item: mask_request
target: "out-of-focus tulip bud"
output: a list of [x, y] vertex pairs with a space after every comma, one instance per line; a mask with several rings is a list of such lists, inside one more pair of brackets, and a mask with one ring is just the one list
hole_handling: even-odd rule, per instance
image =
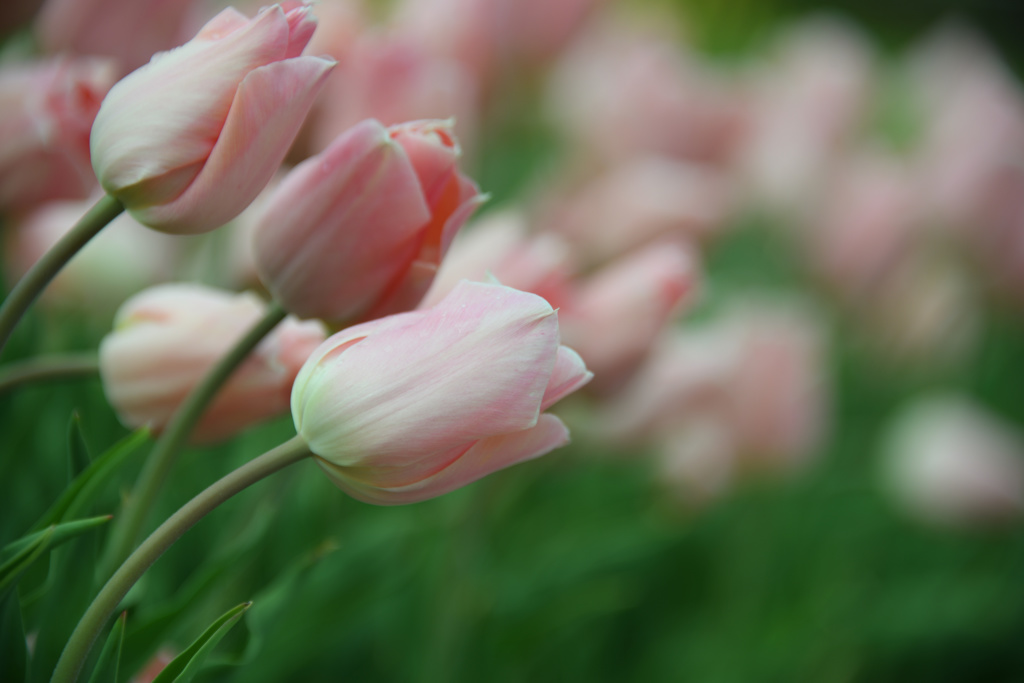
[[421, 119], [454, 119], [456, 132], [462, 145], [471, 149], [479, 106], [477, 88], [471, 76], [460, 63], [431, 54], [399, 35], [384, 36], [368, 34], [353, 45], [348, 59], [330, 75], [311, 118], [311, 143], [315, 151], [323, 150], [341, 133], [365, 119], [373, 118], [387, 126]]
[[719, 326], [712, 325], [696, 329], [672, 330], [661, 336], [642, 365], [626, 385], [608, 405], [602, 420], [602, 433], [619, 442], [642, 442], [669, 431], [692, 414], [720, 412], [736, 362], [735, 345]]
[[279, 302], [295, 315], [334, 321], [370, 319], [416, 307], [426, 292], [451, 239], [481, 200], [477, 186], [457, 170], [458, 146], [446, 121], [420, 121], [387, 128], [370, 119], [347, 131], [322, 153], [295, 167], [274, 194], [255, 233], [257, 266], [265, 284]]
[[354, 326], [331, 337], [315, 351], [297, 377], [292, 394], [292, 411], [296, 428], [332, 481], [355, 498], [377, 504], [411, 503], [438, 496], [512, 464], [537, 457], [568, 442], [568, 430], [558, 418], [542, 412], [592, 378], [577, 353], [560, 345], [557, 314], [542, 298], [501, 286], [463, 281], [436, 308], [395, 315]]
[[42, 48], [49, 53], [71, 52], [76, 54], [104, 56], [117, 59], [120, 73], [125, 74], [145, 64], [154, 53], [172, 48], [188, 38], [184, 33], [186, 24], [195, 4], [194, 0], [46, 0], [36, 20], [36, 31]]
[[733, 430], [739, 456], [748, 469], [780, 474], [800, 470], [822, 443], [826, 431], [829, 402], [826, 384], [823, 331], [819, 320], [808, 310], [796, 306], [765, 301], [751, 303], [735, 310], [725, 322], [726, 333], [735, 340], [736, 364], [728, 381], [725, 410]]
[[234, 218], [256, 197], [277, 170], [332, 66], [333, 59], [300, 56], [316, 25], [307, 6], [297, 6], [286, 11], [276, 4], [251, 20], [229, 7], [205, 25], [193, 40], [169, 52], [162, 53], [115, 85], [104, 99], [91, 133], [92, 164], [104, 190], [119, 199], [142, 224], [167, 232], [184, 234], [206, 232]]
[[750, 126], [738, 154], [738, 163], [754, 200], [770, 209], [798, 214], [815, 191], [829, 166], [855, 131], [866, 110], [873, 65], [871, 46], [852, 26], [833, 20], [819, 18], [807, 21], [786, 32], [779, 40], [777, 63], [771, 63], [755, 85], [754, 106]]
[[604, 261], [658, 238], [667, 237], [694, 239], [705, 238], [722, 225], [728, 216], [733, 201], [725, 177], [709, 168], [659, 157], [647, 157], [622, 164], [585, 186], [575, 195], [553, 208], [543, 223], [547, 228], [566, 237], [583, 260], [591, 263]]
[[[172, 279], [181, 241], [145, 228], [123, 213], [92, 240], [63, 268], [43, 294], [43, 301], [108, 317], [127, 297], [145, 288]], [[7, 275], [13, 284], [61, 238], [88, 209], [92, 202], [88, 200], [83, 202], [52, 202], [44, 205], [11, 226], [7, 236]], [[109, 317], [102, 324], [109, 324]]]
[[570, 278], [574, 270], [571, 249], [561, 238], [550, 233], [528, 236], [525, 216], [516, 212], [506, 211], [486, 215], [457, 236], [421, 306], [430, 307], [442, 300], [461, 280], [482, 281], [493, 279], [508, 287], [542, 296], [556, 309], [568, 299]]
[[58, 58], [51, 61], [7, 66], [0, 69], [0, 210], [25, 209], [48, 200], [85, 198], [96, 185], [89, 157], [89, 134], [102, 100], [114, 82], [113, 64], [107, 60]]
[[1020, 519], [1024, 509], [1024, 441], [1014, 429], [963, 396], [933, 396], [919, 401], [902, 412], [891, 426], [885, 445], [885, 477], [890, 489], [905, 508], [925, 521], [942, 525], [964, 527], [980, 526]]
[[662, 35], [665, 21], [652, 30], [623, 29], [624, 21], [617, 17], [576, 42], [556, 67], [548, 92], [548, 108], [569, 137], [598, 160], [616, 164], [634, 156], [658, 155], [708, 164], [721, 164], [730, 160], [746, 124], [747, 109], [736, 86], [724, 76], [716, 73], [680, 48], [680, 37]]
[[595, 0], [405, 0], [396, 10], [397, 23], [402, 31], [414, 37], [434, 54], [455, 58], [471, 70], [480, 81], [486, 83], [501, 75], [507, 69], [538, 65], [554, 57], [574, 36], [596, 4]]
[[907, 82], [926, 116], [923, 122], [924, 135], [917, 159], [926, 201], [934, 221], [943, 226], [960, 229], [968, 239], [987, 232], [979, 223], [985, 224], [984, 213], [1005, 166], [1024, 157], [1024, 94], [1012, 71], [1003, 64], [981, 37], [972, 34], [961, 27], [951, 30], [945, 27], [926, 40], [909, 58]]
[[626, 256], [606, 267], [582, 283], [562, 311], [562, 327], [564, 340], [575, 348], [598, 377], [602, 390], [617, 387], [634, 370], [684, 301], [695, 292], [698, 274], [695, 257], [690, 250], [674, 242], [656, 243]]
[[830, 178], [822, 193], [822, 206], [810, 220], [808, 239], [813, 264], [823, 277], [848, 303], [875, 306], [879, 292], [915, 246], [921, 226], [917, 189], [911, 175], [897, 160], [877, 154], [865, 154], [847, 163]]
[[[173, 284], [150, 288], [127, 301], [117, 313], [114, 329], [100, 345], [100, 370], [105, 393], [122, 421], [129, 427], [147, 425], [157, 433], [164, 428], [178, 406], [205, 375], [264, 315], [266, 305], [252, 294], [234, 294], [197, 285]], [[292, 382], [311, 352], [324, 340], [325, 333], [321, 323], [285, 320], [259, 344], [223, 387], [198, 424], [192, 437], [195, 442], [210, 442], [229, 437], [248, 426], [287, 411]]]

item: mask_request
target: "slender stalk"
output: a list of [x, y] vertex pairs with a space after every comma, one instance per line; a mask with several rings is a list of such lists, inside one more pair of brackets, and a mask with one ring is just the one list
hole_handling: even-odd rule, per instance
[[95, 353], [70, 353], [46, 356], [13, 363], [0, 367], [0, 395], [21, 386], [30, 382], [92, 377], [98, 374], [98, 359]]
[[102, 565], [108, 573], [127, 557], [141, 536], [145, 523], [174, 464], [178, 454], [204, 412], [231, 375], [263, 338], [273, 330], [286, 316], [286, 312], [277, 302], [272, 302], [265, 315], [210, 371], [190, 393], [178, 408], [157, 440], [132, 491], [126, 500], [122, 512], [115, 520]]
[[21, 279], [8, 295], [0, 308], [0, 350], [2, 350], [21, 318], [29, 307], [61, 269], [85, 244], [125, 209], [118, 199], [105, 194], [69, 232], [64, 235]]
[[51, 678], [51, 683], [71, 683], [75, 681], [97, 637], [125, 595], [152, 564], [184, 533], [208, 513], [239, 492], [270, 475], [311, 455], [303, 438], [296, 436], [235, 470], [210, 486], [183, 506], [151, 534], [125, 561], [103, 587], [84, 614], [67, 642]]

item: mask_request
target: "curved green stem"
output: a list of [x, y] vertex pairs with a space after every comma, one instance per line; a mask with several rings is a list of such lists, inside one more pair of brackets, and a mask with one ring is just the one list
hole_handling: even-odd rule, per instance
[[77, 378], [86, 378], [96, 376], [99, 370], [98, 359], [95, 353], [68, 353], [33, 358], [0, 367], [0, 394], [10, 391], [24, 384], [33, 382]]
[[178, 408], [157, 440], [130, 495], [126, 499], [122, 512], [115, 520], [103, 562], [104, 573], [110, 572], [127, 557], [140, 537], [147, 518], [158, 497], [161, 489], [175, 462], [177, 456], [202, 415], [230, 376], [264, 337], [268, 334], [283, 320], [287, 313], [278, 303], [272, 302], [263, 318], [221, 359], [189, 394]]
[[305, 441], [298, 435], [288, 441], [250, 461], [217, 481], [184, 505], [151, 534], [124, 562], [106, 583], [84, 614], [67, 642], [51, 678], [51, 683], [72, 683], [77, 677], [96, 639], [124, 596], [152, 564], [182, 535], [208, 513], [244, 489], [274, 473], [311, 455]]
[[28, 308], [67, 262], [93, 237], [105, 226], [124, 211], [124, 207], [119, 200], [106, 194], [87, 212], [71, 230], [67, 233], [25, 274], [8, 295], [0, 308], [0, 350], [2, 350], [16, 326]]

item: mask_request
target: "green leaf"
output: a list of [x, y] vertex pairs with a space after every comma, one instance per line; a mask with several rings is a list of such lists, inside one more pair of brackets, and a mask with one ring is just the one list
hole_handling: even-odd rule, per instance
[[27, 643], [24, 631], [19, 599], [16, 591], [12, 591], [5, 599], [0, 599], [0, 680], [13, 682], [26, 680], [27, 672]]
[[127, 613], [123, 611], [112, 628], [104, 645], [88, 683], [117, 683], [119, 674], [119, 666], [124, 636]]
[[195, 641], [177, 657], [154, 679], [153, 683], [187, 683], [199, 672], [210, 653], [224, 636], [251, 606], [252, 602], [247, 602], [234, 607], [219, 618]]
[[141, 428], [121, 440], [89, 465], [71, 484], [32, 529], [38, 530], [74, 516], [76, 511], [90, 501], [96, 490], [115, 469], [120, 465], [123, 460], [149, 438], [149, 431], [145, 428]]
[[42, 531], [31, 533], [6, 545], [0, 552], [0, 557], [16, 554], [36, 542], [45, 535], [50, 534], [49, 545], [50, 549], [89, 530], [107, 523], [113, 518], [110, 514], [62, 523], [58, 525], [53, 525]]
[[74, 410], [69, 421], [67, 434], [68, 446], [69, 484], [87, 468], [91, 461], [91, 457], [82, 431], [80, 414]]
[[0, 566], [0, 599], [17, 584], [17, 581], [26, 569], [45, 552], [55, 531], [55, 527], [51, 526]]

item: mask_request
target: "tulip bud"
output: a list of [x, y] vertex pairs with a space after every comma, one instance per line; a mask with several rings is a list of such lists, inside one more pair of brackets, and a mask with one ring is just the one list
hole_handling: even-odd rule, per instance
[[[174, 284], [153, 287], [128, 300], [117, 313], [114, 330], [106, 336], [100, 347], [100, 370], [106, 395], [123, 422], [130, 427], [147, 425], [157, 433], [163, 429], [181, 402], [217, 362], [264, 316], [265, 305], [252, 294], [232, 294], [196, 285]], [[225, 384], [197, 426], [192, 438], [198, 442], [216, 441], [232, 435], [243, 428], [286, 411], [291, 384], [307, 356], [326, 336], [318, 322], [303, 322], [287, 319], [265, 338]]]
[[488, 213], [456, 238], [421, 306], [426, 307], [433, 306], [441, 300], [463, 279], [482, 281], [493, 279], [512, 288], [540, 295], [557, 308], [567, 299], [570, 277], [574, 269], [571, 248], [559, 236], [548, 233], [531, 236], [527, 234], [525, 216], [516, 212]]
[[[108, 324], [111, 315], [126, 298], [145, 288], [171, 279], [180, 253], [181, 239], [149, 230], [139, 224], [130, 215], [122, 214], [86, 245], [57, 275], [49, 287], [43, 292], [42, 299], [59, 307], [72, 308], [102, 316], [103, 324]], [[7, 275], [13, 285], [64, 236], [94, 202], [86, 200], [50, 202], [9, 226], [6, 243]]]
[[155, 52], [170, 49], [189, 37], [182, 30], [194, 9], [195, 0], [45, 0], [34, 25], [42, 48], [49, 53], [70, 52], [80, 54], [106, 56], [116, 58], [122, 70], [120, 76], [145, 64]]
[[480, 201], [477, 187], [457, 170], [458, 147], [447, 122], [423, 121], [385, 128], [375, 120], [366, 120], [337, 138], [324, 152], [295, 167], [272, 197], [255, 234], [256, 265], [266, 286], [283, 306], [298, 316], [337, 321], [372, 318], [414, 308], [423, 297], [452, 238]]
[[103, 98], [115, 80], [112, 62], [94, 59], [56, 59], [48, 62], [6, 66], [0, 70], [0, 210], [28, 208], [48, 200], [85, 198], [95, 186], [89, 155], [89, 133]]
[[250, 203], [271, 178], [287, 152], [334, 62], [329, 59], [299, 56], [316, 26], [307, 6], [298, 6], [286, 12], [274, 5], [250, 20], [229, 7], [205, 25], [193, 40], [169, 52], [162, 53], [115, 85], [102, 104], [91, 134], [92, 165], [105, 191], [119, 199], [138, 221], [162, 231], [185, 234], [205, 232], [228, 222]]
[[352, 327], [332, 336], [313, 353], [296, 378], [292, 394], [292, 412], [298, 434], [304, 438], [317, 461], [336, 485], [360, 500], [378, 504], [404, 504], [438, 496], [502, 468], [539, 456], [568, 442], [568, 432], [561, 420], [542, 411], [587, 382], [592, 376], [576, 353], [560, 345], [557, 314], [542, 298], [501, 286], [463, 281], [435, 308], [390, 316]]
[[588, 366], [595, 369], [603, 390], [616, 387], [631, 374], [643, 359], [674, 314], [695, 292], [698, 272], [695, 257], [689, 249], [671, 241], [652, 245], [622, 258], [606, 267], [581, 284], [575, 295], [565, 307], [563, 329], [566, 340], [578, 349]]
[[887, 484], [902, 505], [924, 521], [951, 526], [972, 526], [1017, 520], [1024, 514], [1024, 441], [1016, 430], [963, 397], [938, 396], [919, 401], [901, 413], [891, 427], [886, 439], [885, 475]]

